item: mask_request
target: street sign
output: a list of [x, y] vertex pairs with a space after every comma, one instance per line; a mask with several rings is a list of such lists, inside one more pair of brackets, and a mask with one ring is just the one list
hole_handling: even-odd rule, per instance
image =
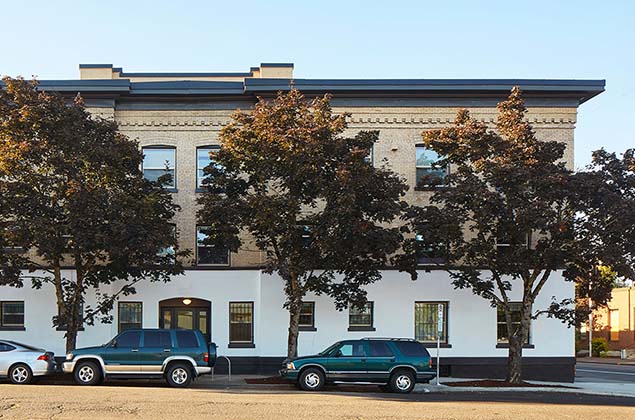
[[438, 315], [437, 330], [439, 336], [443, 333], [444, 315], [444, 305], [442, 304], [438, 304]]
[[436, 384], [439, 385], [440, 367], [440, 338], [443, 332], [444, 316], [444, 305], [441, 303], [438, 304], [437, 323], [437, 361], [436, 365], [437, 371], [436, 380]]

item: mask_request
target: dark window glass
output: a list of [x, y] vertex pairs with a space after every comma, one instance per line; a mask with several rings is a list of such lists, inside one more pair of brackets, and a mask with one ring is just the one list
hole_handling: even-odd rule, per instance
[[119, 302], [118, 307], [118, 320], [119, 332], [129, 329], [138, 329], [142, 328], [142, 302]]
[[411, 357], [429, 357], [429, 353], [421, 343], [409, 341], [395, 341], [395, 344], [398, 349], [404, 356]]
[[[505, 314], [504, 308], [502, 305], [498, 305], [497, 310], [497, 343], [508, 343], [507, 330]], [[514, 331], [520, 327], [521, 319], [521, 302], [511, 302], [509, 303], [511, 311], [512, 324]], [[525, 343], [525, 344], [529, 344], [529, 335]]]
[[171, 348], [172, 346], [171, 339], [169, 331], [144, 331], [144, 347], [149, 348]]
[[230, 310], [229, 341], [231, 343], [253, 343], [253, 302], [230, 302], [229, 306]]
[[341, 345], [339, 349], [339, 357], [365, 357], [366, 355], [363, 342], [359, 341], [360, 342], [346, 342]]
[[299, 323], [299, 326], [304, 327], [314, 327], [314, 316], [315, 302], [303, 302], [301, 307]]
[[435, 152], [422, 146], [416, 146], [416, 185], [419, 187], [427, 187], [445, 185], [448, 172], [447, 167], [441, 166], [436, 163], [442, 158]]
[[[197, 188], [203, 187], [203, 182], [207, 177], [203, 170], [213, 162], [212, 156], [219, 148], [219, 146], [208, 146], [206, 147], [201, 147], [197, 148]], [[221, 165], [217, 165], [218, 168]]]
[[211, 245], [204, 243], [208, 236], [207, 230], [208, 228], [204, 226], [197, 226], [197, 263], [201, 265], [229, 265], [229, 252], [228, 248]]
[[167, 188], [175, 188], [176, 184], [175, 177], [175, 160], [176, 148], [161, 148], [149, 147], [142, 149], [144, 157], [143, 160], [143, 175], [147, 180], [155, 182], [162, 176], [167, 174], [171, 175], [171, 182], [164, 185]]
[[442, 264], [446, 261], [447, 255], [447, 247], [446, 242], [433, 237], [432, 235], [425, 231], [427, 224], [422, 225], [422, 231], [415, 236], [416, 244], [416, 250], [417, 264], [421, 265], [432, 264]]
[[351, 307], [349, 310], [349, 326], [354, 327], [372, 327], [373, 323], [373, 302], [367, 302], [363, 307], [359, 308], [355, 307]]
[[119, 335], [116, 340], [118, 348], [137, 348], [139, 347], [141, 331], [126, 331]]
[[0, 343], [0, 352], [6, 352], [11, 351], [15, 349], [16, 348], [8, 344], [2, 343]]
[[10, 302], [0, 302], [0, 326], [5, 327], [24, 327], [24, 301]]
[[198, 347], [198, 341], [196, 336], [194, 332], [190, 331], [176, 331], [176, 335], [177, 341], [179, 347]]
[[440, 341], [447, 344], [447, 330], [448, 308], [448, 302], [415, 302], [415, 340], [422, 342], [437, 342], [438, 318], [438, 305], [441, 304], [444, 306], [443, 311], [444, 316], [443, 323], [443, 330], [440, 336]]
[[393, 353], [386, 342], [380, 341], [374, 341], [370, 340], [369, 343], [369, 357], [392, 357]]
[[501, 228], [497, 235], [496, 242], [497, 252], [498, 256], [505, 257], [509, 257], [520, 250], [528, 248], [529, 239], [529, 235], [521, 231], [514, 227], [508, 228]]

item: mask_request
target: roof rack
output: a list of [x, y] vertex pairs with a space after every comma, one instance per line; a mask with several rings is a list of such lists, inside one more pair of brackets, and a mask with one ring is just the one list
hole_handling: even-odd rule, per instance
[[381, 340], [400, 341], [408, 341], [413, 342], [417, 340], [410, 338], [403, 338], [385, 337], [365, 337], [360, 340]]

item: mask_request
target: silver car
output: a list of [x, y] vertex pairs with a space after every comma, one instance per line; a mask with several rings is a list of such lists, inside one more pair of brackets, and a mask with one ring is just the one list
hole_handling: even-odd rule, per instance
[[32, 382], [34, 378], [56, 372], [56, 365], [53, 353], [27, 345], [8, 340], [0, 340], [0, 378], [4, 377], [8, 377], [11, 382], [15, 384], [27, 384]]

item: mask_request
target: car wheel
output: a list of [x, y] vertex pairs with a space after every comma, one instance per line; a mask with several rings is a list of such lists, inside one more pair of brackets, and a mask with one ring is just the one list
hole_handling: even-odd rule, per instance
[[316, 391], [320, 390], [324, 386], [325, 378], [324, 374], [320, 369], [314, 368], [309, 368], [301, 372], [300, 376], [298, 381], [299, 385], [303, 390], [308, 391]]
[[101, 374], [100, 369], [95, 362], [85, 361], [87, 362], [79, 362], [75, 369], [74, 374], [75, 382], [80, 385], [90, 386], [95, 385], [99, 383], [101, 379]]
[[13, 384], [28, 384], [32, 382], [33, 376], [31, 369], [25, 364], [17, 364], [12, 366], [9, 372], [9, 376], [10, 380]]
[[190, 365], [179, 363], [171, 365], [168, 369], [166, 377], [168, 384], [173, 387], [179, 387], [183, 388], [189, 386], [192, 380], [192, 370]]
[[411, 392], [414, 388], [415, 384], [415, 379], [414, 375], [411, 371], [407, 370], [399, 370], [392, 375], [390, 379], [390, 387], [393, 392], [406, 394]]

